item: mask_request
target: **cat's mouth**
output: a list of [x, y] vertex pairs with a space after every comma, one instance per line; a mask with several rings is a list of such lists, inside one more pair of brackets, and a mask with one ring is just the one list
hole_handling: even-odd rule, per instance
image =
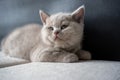
[[59, 41], [63, 41], [63, 39], [59, 36], [52, 36], [50, 37], [51, 36], [48, 37], [50, 41], [54, 42]]
[[62, 40], [59, 36], [55, 35], [57, 36], [54, 36], [54, 41], [58, 40]]

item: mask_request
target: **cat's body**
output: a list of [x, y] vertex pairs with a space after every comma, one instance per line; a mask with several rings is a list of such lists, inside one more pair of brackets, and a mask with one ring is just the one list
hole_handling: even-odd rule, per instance
[[14, 57], [16, 57], [26, 59], [31, 61], [35, 61], [54, 62], [74, 62], [79, 60], [80, 59], [90, 59], [91, 57], [90, 53], [86, 51], [81, 50], [81, 44], [83, 36], [84, 22], [84, 8], [83, 6], [81, 7], [71, 14], [65, 13], [58, 13], [50, 16], [45, 13], [41, 11], [40, 13], [41, 19], [43, 23], [43, 26], [37, 24], [33, 24], [25, 25], [24, 27], [16, 29], [9, 35], [6, 38], [3, 42], [2, 45], [2, 51], [8, 55]]
[[26, 25], [22, 27], [15, 30], [9, 35], [7, 37], [2, 45], [2, 49], [4, 53], [12, 57], [16, 57], [26, 59], [30, 59], [29, 55], [30, 57], [30, 54], [28, 54], [32, 51], [30, 50], [35, 47], [40, 41], [41, 40], [39, 36], [41, 34], [39, 34], [41, 30], [41, 28], [40, 30], [41, 26], [36, 24], [28, 24], [30, 25]]

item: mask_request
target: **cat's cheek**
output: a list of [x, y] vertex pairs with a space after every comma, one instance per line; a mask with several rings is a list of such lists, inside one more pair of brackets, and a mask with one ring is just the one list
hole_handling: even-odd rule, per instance
[[63, 39], [66, 40], [70, 39], [70, 38], [72, 34], [71, 34], [66, 31], [66, 32], [63, 33], [62, 36]]
[[50, 36], [48, 36], [48, 40], [52, 42], [53, 42], [53, 38]]
[[55, 36], [55, 34], [53, 32], [51, 36], [52, 36], [53, 39]]
[[62, 34], [61, 34], [57, 36], [59, 37], [59, 38], [63, 40], [64, 40], [64, 38]]

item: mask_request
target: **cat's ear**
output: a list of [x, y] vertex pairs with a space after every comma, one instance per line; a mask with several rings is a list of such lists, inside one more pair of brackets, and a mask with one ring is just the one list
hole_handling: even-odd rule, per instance
[[85, 8], [85, 6], [83, 5], [81, 6], [76, 10], [73, 12], [72, 11], [72, 15], [71, 13], [73, 19], [79, 23], [83, 20], [84, 21]]
[[46, 19], [49, 18], [49, 15], [41, 10], [39, 12], [41, 20], [43, 24], [46, 24]]

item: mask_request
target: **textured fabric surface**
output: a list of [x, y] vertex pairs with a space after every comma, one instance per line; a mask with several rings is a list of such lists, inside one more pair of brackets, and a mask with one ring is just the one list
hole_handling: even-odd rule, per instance
[[72, 63], [43, 63], [37, 62], [26, 64], [14, 66], [6, 68], [1, 68], [0, 71], [0, 80], [120, 80], [120, 62], [116, 62], [100, 61], [90, 61], [86, 62]]
[[4, 55], [1, 51], [0, 54], [0, 68], [5, 67], [16, 65], [21, 64], [28, 63], [28, 61], [22, 59], [14, 58]]
[[[46, 63], [40, 62], [26, 63], [29, 62], [21, 59], [13, 58], [6, 56], [1, 53], [0, 54], [0, 80], [120, 80], [120, 62], [106, 61], [83, 61], [75, 63]], [[21, 65], [18, 65], [19, 64]]]

